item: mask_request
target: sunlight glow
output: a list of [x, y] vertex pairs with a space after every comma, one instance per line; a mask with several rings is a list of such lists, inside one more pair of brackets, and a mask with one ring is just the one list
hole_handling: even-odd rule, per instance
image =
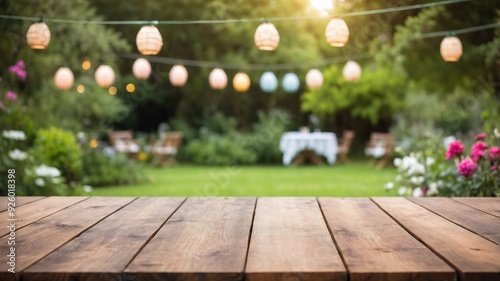
[[320, 11], [330, 10], [333, 9], [333, 0], [310, 0], [311, 5], [315, 8]]

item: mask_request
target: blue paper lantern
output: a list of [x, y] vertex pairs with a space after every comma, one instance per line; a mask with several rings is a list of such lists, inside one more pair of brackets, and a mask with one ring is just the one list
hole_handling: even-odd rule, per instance
[[283, 88], [286, 93], [294, 93], [298, 90], [300, 85], [300, 81], [297, 75], [293, 73], [288, 73], [284, 75], [282, 83]]
[[273, 72], [268, 72], [263, 73], [260, 79], [260, 87], [264, 92], [269, 93], [275, 92], [278, 86], [278, 80], [276, 76]]

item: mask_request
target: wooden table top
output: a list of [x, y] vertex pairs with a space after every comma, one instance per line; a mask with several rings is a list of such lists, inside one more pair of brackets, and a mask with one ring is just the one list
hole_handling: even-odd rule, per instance
[[[156, 197], [16, 197], [15, 221], [11, 220], [7, 208], [7, 197], [0, 197], [0, 280], [69, 280], [73, 281], [90, 280], [269, 280], [277, 281], [355, 280], [500, 280], [500, 198], [329, 198], [285, 197], [245, 198], [233, 197], [194, 197], [190, 198]], [[8, 271], [10, 247], [15, 247], [15, 274]], [[16, 224], [15, 245], [9, 245], [11, 234], [8, 227], [12, 222]]]

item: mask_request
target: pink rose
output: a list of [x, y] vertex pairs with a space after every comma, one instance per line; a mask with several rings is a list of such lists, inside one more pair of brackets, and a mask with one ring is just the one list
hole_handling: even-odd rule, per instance
[[481, 141], [477, 141], [472, 147], [471, 152], [472, 161], [477, 162], [485, 155], [485, 149], [487, 148], [487, 144]]
[[464, 147], [460, 140], [456, 140], [458, 141], [455, 141], [450, 144], [448, 149], [446, 153], [446, 159], [448, 160], [452, 158], [454, 156], [459, 156], [462, 154]]
[[488, 152], [489, 152], [489, 157], [490, 161], [500, 161], [500, 147], [491, 147]]
[[473, 138], [477, 141], [481, 141], [485, 140], [486, 136], [486, 133], [481, 133], [477, 135]]
[[16, 93], [15, 93], [12, 91], [7, 91], [6, 95], [5, 95], [7, 99], [12, 100], [17, 100], [17, 96]]
[[467, 157], [458, 164], [458, 170], [461, 175], [467, 177], [472, 177], [478, 168], [478, 166], [471, 158]]

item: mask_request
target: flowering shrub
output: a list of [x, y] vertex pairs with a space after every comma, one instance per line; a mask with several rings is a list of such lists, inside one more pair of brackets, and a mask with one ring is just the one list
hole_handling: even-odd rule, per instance
[[398, 196], [412, 196], [416, 197], [425, 196], [500, 196], [500, 149], [499, 145], [500, 139], [500, 134], [496, 128], [487, 142], [488, 135], [484, 133], [479, 134], [474, 138], [475, 142], [471, 147], [468, 155], [465, 146], [459, 139], [448, 144], [446, 151], [440, 140], [429, 138], [423, 142], [418, 151], [394, 160], [394, 164], [397, 168], [399, 173], [395, 180], [386, 184], [386, 189], [390, 190], [397, 187]]

